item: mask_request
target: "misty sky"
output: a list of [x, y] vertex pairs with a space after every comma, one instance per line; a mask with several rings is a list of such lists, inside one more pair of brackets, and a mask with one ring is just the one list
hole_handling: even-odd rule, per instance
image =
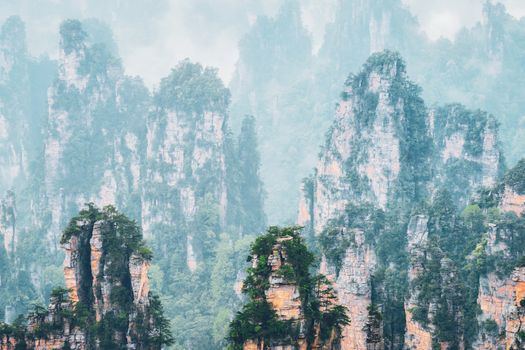
[[[102, 19], [112, 27], [126, 71], [129, 75], [141, 75], [149, 86], [153, 86], [181, 59], [188, 57], [203, 64], [219, 67], [221, 77], [228, 82], [234, 69], [237, 58], [237, 43], [259, 14], [274, 15], [282, 0], [126, 0], [0, 0], [0, 20], [17, 13], [26, 22], [29, 48], [34, 55], [47, 53], [52, 57], [56, 57], [58, 38], [58, 26], [64, 18], [84, 19], [94, 17]], [[455, 33], [463, 26], [471, 26], [481, 19], [481, 10], [484, 0], [402, 0], [418, 18], [429, 38], [436, 39], [442, 36], [452, 39]], [[314, 39], [314, 49], [322, 44], [324, 25], [333, 18], [336, 0], [301, 0], [305, 8], [303, 18]], [[525, 16], [525, 0], [502, 0], [510, 13], [516, 17]]]

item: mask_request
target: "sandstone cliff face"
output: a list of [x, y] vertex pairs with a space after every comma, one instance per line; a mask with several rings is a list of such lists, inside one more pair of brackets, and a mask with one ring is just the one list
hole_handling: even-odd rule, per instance
[[[417, 92], [406, 87], [401, 94], [398, 89], [400, 85], [409, 84], [402, 60], [398, 57], [381, 54], [368, 61], [360, 75], [350, 78], [343, 93], [344, 99], [339, 102], [335, 118], [319, 160], [313, 180], [313, 192], [301, 198], [298, 223], [304, 225], [312, 222], [315, 232], [320, 232], [329, 220], [337, 216], [345, 207], [347, 203], [372, 203], [383, 210], [393, 202], [404, 203], [442, 186], [450, 187], [460, 204], [464, 204], [481, 185], [486, 187], [494, 185], [501, 171], [501, 152], [497, 143], [497, 127], [494, 118], [482, 112], [472, 112], [459, 105], [451, 105], [427, 112]], [[416, 188], [415, 193], [405, 194], [399, 190], [400, 183], [409, 177]], [[409, 154], [412, 158], [416, 153], [421, 164], [409, 164], [406, 159]], [[417, 179], [418, 174], [409, 173], [422, 172], [421, 178]], [[461, 171], [462, 181], [457, 181]]]
[[[148, 142], [146, 158], [149, 165], [146, 176], [147, 190], [144, 194], [142, 206], [145, 237], [150, 237], [155, 228], [161, 226], [170, 226], [175, 229], [184, 222], [190, 223], [194, 218], [200, 205], [204, 204], [204, 194], [211, 196], [211, 200], [218, 204], [221, 221], [224, 225], [227, 205], [227, 194], [225, 181], [226, 167], [224, 148], [225, 116], [222, 112], [206, 111], [197, 114], [180, 110], [173, 109], [162, 110], [150, 118], [148, 124]], [[192, 242], [192, 235], [185, 237], [187, 254], [187, 265], [190, 270], [195, 270], [197, 262]]]
[[[341, 223], [333, 220], [343, 216], [348, 205], [361, 206], [370, 205], [388, 214], [395, 212], [399, 222], [406, 222], [410, 231], [406, 233], [408, 246], [407, 253], [419, 254], [416, 247], [417, 240], [424, 240], [425, 217], [414, 217], [409, 225], [407, 218], [414, 207], [422, 201], [430, 199], [439, 190], [446, 187], [451, 193], [452, 199], [461, 208], [480, 187], [494, 185], [501, 172], [501, 153], [497, 140], [497, 126], [492, 116], [479, 112], [470, 111], [458, 105], [450, 105], [430, 110], [425, 107], [418, 88], [407, 79], [404, 63], [398, 55], [386, 52], [374, 55], [367, 61], [360, 73], [349, 77], [336, 111], [335, 121], [329, 131], [315, 173], [303, 184], [304, 195], [300, 202], [298, 224], [309, 227], [315, 236]], [[349, 345], [355, 349], [367, 349], [365, 328], [367, 320], [367, 307], [374, 302], [371, 291], [372, 277], [379, 265], [372, 256], [380, 244], [374, 236], [364, 245], [351, 245], [345, 252], [336, 285], [339, 300], [350, 309], [351, 324], [345, 328], [343, 342], [356, 342]], [[404, 319], [395, 322], [406, 322], [407, 332], [404, 344], [410, 348], [432, 348], [432, 331], [414, 322], [409, 311]], [[410, 266], [407, 283], [417, 275], [417, 266]], [[410, 298], [404, 304], [408, 311], [412, 304]], [[380, 270], [397, 268], [389, 263]], [[401, 334], [392, 342], [400, 342]], [[444, 272], [443, 279], [449, 276]]]
[[[475, 349], [522, 349], [525, 344], [522, 333], [525, 328], [525, 274], [525, 267], [516, 267], [508, 276], [502, 276], [496, 272], [491, 272], [481, 277], [477, 302], [482, 312], [478, 317], [478, 321], [481, 325], [478, 338], [475, 344]], [[499, 207], [502, 211], [511, 212], [521, 216], [525, 208], [525, 203], [523, 195], [519, 194], [515, 188], [506, 181], [503, 185], [502, 193], [499, 202]], [[504, 241], [505, 232], [500, 232], [496, 224], [490, 224], [485, 250], [486, 256], [500, 257], [508, 254], [510, 248]]]
[[[297, 320], [298, 322], [302, 322], [303, 316], [303, 312], [298, 287], [296, 283], [292, 283], [288, 281], [279, 274], [279, 271], [284, 264], [290, 266], [289, 264], [286, 252], [280, 243], [292, 237], [279, 239], [277, 244], [273, 247], [273, 251], [268, 260], [268, 263], [271, 267], [272, 271], [269, 278], [270, 288], [265, 292], [267, 301], [269, 302], [276, 311], [280, 319], [287, 320]], [[257, 262], [254, 259], [254, 264]]]
[[[229, 92], [216, 77], [211, 75], [209, 69], [184, 60], [174, 70], [171, 75], [162, 80], [161, 87], [154, 99], [155, 105], [147, 120], [147, 146], [145, 158], [148, 165], [144, 177], [144, 186], [142, 198], [142, 221], [146, 237], [151, 237], [152, 232], [156, 232], [158, 240], [168, 239], [176, 240], [175, 245], [182, 250], [187, 269], [193, 272], [202, 264], [204, 252], [198, 242], [203, 240], [195, 230], [188, 229], [198, 220], [199, 214], [213, 206], [217, 211], [218, 219], [217, 226], [224, 227], [229, 204], [226, 180], [227, 163], [226, 154], [227, 108], [229, 101]], [[187, 97], [193, 94], [200, 94], [201, 101], [197, 104]], [[203, 84], [192, 85], [188, 74]], [[214, 85], [214, 95], [208, 90], [207, 83]], [[179, 94], [178, 90], [189, 90], [184, 94]]]
[[[389, 90], [395, 78], [404, 79], [404, 71], [398, 66], [402, 62], [394, 60], [389, 62], [383, 67], [370, 67], [370, 72], [363, 77], [359, 87], [364, 91], [353, 92], [354, 88], [350, 82], [344, 92], [347, 97], [339, 103], [334, 124], [330, 132], [319, 161], [313, 184], [314, 189], [313, 198], [309, 199], [315, 203], [310, 217], [301, 217], [299, 223], [303, 224], [308, 220], [313, 221], [315, 232], [320, 232], [325, 226], [328, 220], [338, 215], [348, 202], [375, 202], [381, 208], [385, 208], [392, 192], [400, 171], [400, 147], [399, 138], [396, 134], [396, 111], [389, 98]], [[364, 113], [375, 114], [377, 110], [377, 115], [370, 124], [363, 126]], [[363, 106], [364, 93], [370, 96], [370, 106]], [[372, 142], [377, 137], [382, 142]], [[368, 145], [363, 150], [362, 145]]]
[[513, 212], [519, 216], [524, 212], [525, 208], [525, 194], [520, 194], [514, 189], [510, 186], [506, 184], [504, 187], [504, 191], [501, 198], [500, 207], [502, 211], [509, 212]]
[[343, 329], [341, 344], [342, 349], [379, 349], [382, 347], [375, 347], [376, 343], [382, 343], [382, 338], [379, 341], [370, 339], [370, 334], [379, 332], [380, 324], [372, 328], [369, 317], [369, 307], [372, 303], [372, 283], [371, 278], [375, 269], [377, 264], [377, 259], [373, 247], [366, 243], [363, 232], [359, 230], [352, 231], [353, 239], [345, 254], [341, 269], [337, 275], [334, 267], [327, 263], [326, 259], [323, 259], [321, 266], [321, 272], [336, 282], [334, 285], [337, 291], [338, 302], [344, 305], [349, 309], [348, 313], [351, 319], [351, 323]]
[[[481, 278], [478, 299], [478, 303], [481, 309], [482, 313], [479, 317], [479, 321], [482, 326], [478, 340], [474, 347], [477, 349], [523, 349], [523, 334], [521, 333], [525, 328], [525, 311], [524, 307], [525, 289], [525, 268], [521, 267], [514, 270], [508, 278], [499, 278], [495, 273], [491, 273], [485, 277]], [[497, 325], [491, 329], [487, 326], [492, 324]]]

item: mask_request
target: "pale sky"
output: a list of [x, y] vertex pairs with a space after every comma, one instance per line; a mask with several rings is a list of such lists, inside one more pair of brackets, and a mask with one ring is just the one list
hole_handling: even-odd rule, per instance
[[[112, 27], [127, 74], [142, 76], [149, 87], [155, 86], [179, 60], [188, 57], [205, 65], [218, 67], [220, 76], [228, 83], [234, 70], [238, 55], [237, 43], [253, 22], [258, 14], [274, 15], [282, 0], [126, 0], [0, 0], [0, 20], [17, 13], [26, 22], [29, 48], [34, 55], [46, 53], [56, 58], [59, 24], [65, 18], [76, 18], [83, 19], [93, 17], [101, 18]], [[470, 27], [481, 19], [481, 10], [484, 0], [402, 0], [418, 18], [423, 29], [432, 40], [441, 37], [453, 39], [455, 33], [463, 26]], [[303, 19], [314, 40], [314, 48], [318, 48], [322, 42], [324, 25], [333, 19], [335, 0], [300, 0], [304, 7]], [[501, 0], [514, 17], [525, 16], [525, 0]]]

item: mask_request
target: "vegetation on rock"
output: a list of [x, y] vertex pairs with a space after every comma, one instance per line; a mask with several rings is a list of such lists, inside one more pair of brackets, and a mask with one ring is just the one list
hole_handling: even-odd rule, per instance
[[[244, 282], [243, 291], [248, 297], [248, 301], [236, 315], [230, 326], [228, 338], [232, 349], [242, 349], [244, 344], [248, 341], [252, 341], [258, 344], [272, 344], [287, 343], [294, 344], [302, 337], [311, 345], [316, 338], [321, 343], [327, 342], [332, 335], [340, 336], [341, 328], [350, 322], [345, 307], [333, 303], [335, 298], [334, 291], [327, 279], [321, 275], [313, 276], [311, 272], [315, 259], [313, 254], [307, 249], [303, 239], [300, 235], [301, 227], [270, 227], [265, 234], [258, 237], [251, 247], [251, 254], [247, 259], [252, 262], [252, 267], [247, 270], [247, 276]], [[278, 271], [279, 276], [289, 283], [295, 285], [298, 290], [301, 307], [301, 319], [279, 317], [273, 306], [267, 299], [267, 293], [270, 288], [279, 289], [279, 285], [274, 285], [270, 277], [272, 270], [270, 258], [280, 259], [284, 256], [284, 262]]]

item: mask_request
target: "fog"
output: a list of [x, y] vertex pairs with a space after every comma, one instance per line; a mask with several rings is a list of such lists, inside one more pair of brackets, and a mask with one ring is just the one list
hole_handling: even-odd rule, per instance
[[[58, 48], [58, 28], [62, 20], [69, 18], [85, 19], [95, 17], [109, 24], [114, 34], [127, 74], [141, 76], [148, 86], [152, 87], [165, 75], [176, 62], [187, 57], [207, 65], [220, 68], [219, 75], [227, 84], [231, 79], [238, 56], [238, 41], [249, 29], [258, 15], [274, 16], [282, 0], [158, 0], [154, 1], [138, 0], [131, 1], [104, 0], [5, 0], [0, 3], [0, 22], [17, 13], [26, 23], [28, 46], [33, 55], [48, 55], [55, 59]], [[440, 1], [418, 0], [402, 0], [419, 21], [429, 38], [435, 40], [441, 37], [452, 39], [463, 26], [470, 27], [482, 19], [483, 0], [450, 0]], [[334, 17], [336, 0], [304, 0], [302, 14], [305, 25], [312, 35], [314, 52], [321, 46], [325, 27]], [[503, 0], [508, 12], [517, 18], [525, 15], [525, 2], [518, 0]]]

